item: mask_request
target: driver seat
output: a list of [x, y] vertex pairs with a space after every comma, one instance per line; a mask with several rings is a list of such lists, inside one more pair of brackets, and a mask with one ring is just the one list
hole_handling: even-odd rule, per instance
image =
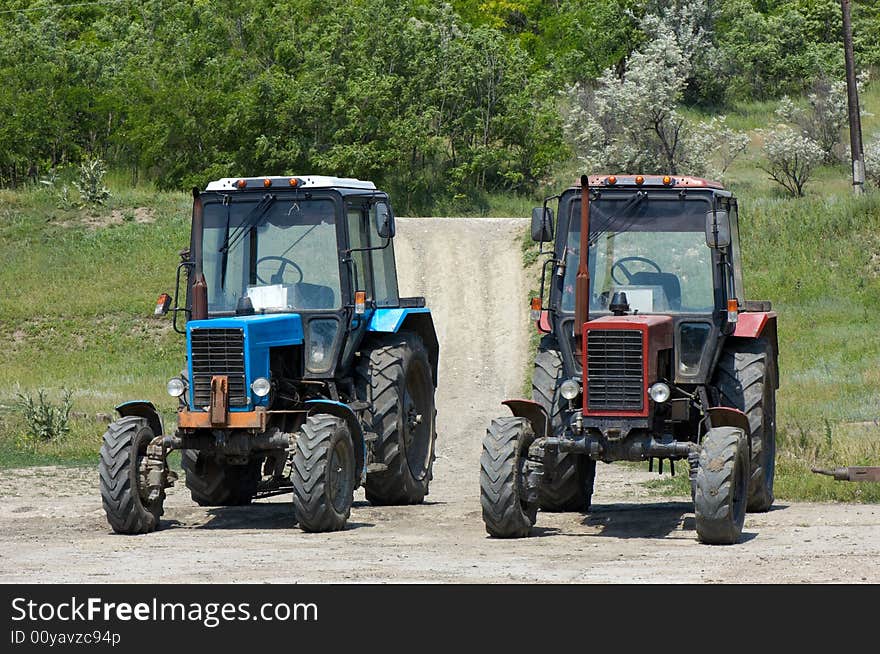
[[648, 286], [660, 286], [663, 290], [666, 296], [670, 309], [674, 311], [681, 311], [681, 286], [679, 278], [674, 273], [664, 272], [641, 271], [633, 274], [627, 284], [635, 286], [643, 285]]
[[335, 295], [332, 287], [321, 285], [302, 282], [293, 283], [293, 306], [301, 309], [328, 310], [334, 308], [335, 300]]

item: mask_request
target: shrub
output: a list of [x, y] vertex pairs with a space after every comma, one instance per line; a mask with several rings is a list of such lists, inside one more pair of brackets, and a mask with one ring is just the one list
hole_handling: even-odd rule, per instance
[[810, 138], [787, 126], [781, 126], [776, 130], [767, 133], [763, 151], [767, 158], [767, 165], [760, 168], [769, 174], [771, 179], [779, 184], [792, 196], [799, 197], [804, 196], [804, 188], [815, 168], [823, 160], [823, 152], [820, 146]]
[[867, 179], [873, 182], [876, 186], [880, 187], [880, 132], [864, 145], [864, 160], [866, 171], [866, 175]]
[[111, 195], [109, 190], [104, 184], [104, 179], [106, 172], [105, 164], [100, 158], [92, 158], [82, 162], [79, 169], [79, 180], [72, 183], [79, 192], [82, 200], [83, 204], [90, 205], [103, 204]]
[[60, 404], [56, 405], [48, 400], [44, 389], [38, 389], [36, 399], [29, 394], [18, 393], [18, 405], [26, 422], [28, 442], [35, 451], [40, 443], [56, 442], [62, 440], [69, 432], [69, 419], [72, 406], [72, 392], [65, 389]]

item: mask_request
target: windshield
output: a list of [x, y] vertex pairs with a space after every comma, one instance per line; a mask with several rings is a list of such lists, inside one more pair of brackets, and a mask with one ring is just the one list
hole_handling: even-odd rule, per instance
[[213, 313], [234, 311], [241, 297], [247, 294], [256, 310], [332, 310], [341, 307], [340, 279], [334, 204], [330, 199], [294, 199], [281, 196], [228, 198], [225, 205], [221, 195], [216, 202], [205, 201], [202, 264], [208, 290], [208, 312]]
[[[631, 309], [640, 313], [712, 313], [715, 304], [711, 250], [706, 246], [704, 226], [709, 203], [702, 199], [664, 198], [660, 199], [642, 194], [602, 198], [591, 202], [589, 263], [591, 283], [590, 311], [608, 311], [608, 305], [615, 291], [625, 291]], [[561, 309], [571, 313], [575, 307], [574, 289], [579, 257], [580, 229], [580, 200], [572, 202], [570, 227], [565, 255], [565, 268]]]

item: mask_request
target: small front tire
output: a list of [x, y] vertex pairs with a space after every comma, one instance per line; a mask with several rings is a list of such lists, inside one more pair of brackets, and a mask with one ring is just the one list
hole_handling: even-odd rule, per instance
[[293, 487], [293, 501], [298, 522], [303, 530], [309, 532], [330, 532], [344, 529], [350, 514], [356, 482], [355, 475], [356, 463], [352, 439], [347, 424], [340, 418], [325, 414], [309, 416], [297, 434], [295, 453], [292, 458], [291, 480]]
[[148, 446], [156, 435], [144, 417], [126, 416], [110, 424], [105, 432], [100, 452], [99, 483], [103, 506], [109, 523], [114, 532], [121, 534], [143, 534], [158, 530], [165, 497], [164, 488], [157, 498], [150, 502], [141, 478], [141, 464], [146, 455]]
[[711, 429], [703, 440], [698, 463], [694, 495], [695, 521], [698, 541], [708, 544], [734, 544], [740, 540], [745, 518], [749, 481], [749, 451], [747, 438], [742, 430], [734, 427], [720, 427]]
[[538, 505], [536, 493], [531, 493], [527, 487], [527, 456], [529, 448], [536, 437], [527, 419], [516, 417], [506, 417], [493, 420], [483, 440], [480, 480], [482, 515], [487, 533], [494, 538], [519, 538], [528, 536], [531, 528], [535, 524]]

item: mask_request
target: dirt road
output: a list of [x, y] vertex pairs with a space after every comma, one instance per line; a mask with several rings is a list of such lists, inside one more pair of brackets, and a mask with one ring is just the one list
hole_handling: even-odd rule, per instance
[[520, 395], [527, 352], [526, 284], [516, 237], [525, 227], [525, 221], [501, 219], [400, 219], [397, 252], [403, 294], [424, 294], [435, 314], [441, 346], [440, 387], [438, 391], [438, 456], [429, 501], [422, 506], [372, 508], [359, 490], [348, 531], [328, 534], [305, 534], [294, 525], [292, 504], [283, 496], [245, 507], [205, 509], [193, 505], [181, 483], [170, 491], [162, 531], [141, 537], [113, 536], [103, 517], [94, 469], [42, 468], [0, 472], [0, 582], [345, 582], [723, 582], [727, 583], [856, 582], [880, 583], [880, 505], [779, 504], [770, 513], [747, 516], [744, 543], [728, 547], [709, 547], [696, 543], [691, 502], [658, 497], [643, 486], [650, 473], [599, 464], [592, 514], [540, 514], [534, 538], [515, 541], [488, 540], [480, 518], [478, 473], [480, 442], [489, 418], [505, 413], [499, 403], [505, 396]]

